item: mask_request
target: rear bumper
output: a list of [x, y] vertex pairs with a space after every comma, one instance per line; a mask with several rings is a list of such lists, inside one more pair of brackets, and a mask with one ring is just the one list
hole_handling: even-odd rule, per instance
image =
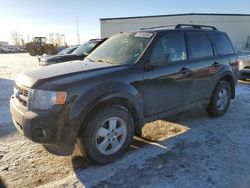
[[[10, 110], [12, 117], [13, 122], [18, 131], [26, 137], [31, 140], [49, 147], [54, 148], [60, 148], [60, 153], [63, 155], [69, 155], [73, 152], [74, 148], [74, 138], [70, 137], [70, 132], [69, 130], [70, 126], [68, 126], [60, 114], [63, 114], [60, 108], [55, 108], [49, 111], [43, 112], [24, 111], [17, 106], [14, 101], [13, 97], [11, 97], [10, 102]], [[56, 154], [59, 152], [50, 152]], [[68, 134], [68, 137], [64, 137]]]
[[239, 72], [239, 79], [249, 79], [250, 77], [250, 69], [241, 69]]

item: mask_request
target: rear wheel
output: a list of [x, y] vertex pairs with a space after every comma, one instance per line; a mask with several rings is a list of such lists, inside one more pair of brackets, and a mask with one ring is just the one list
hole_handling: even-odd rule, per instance
[[30, 55], [32, 56], [36, 56], [36, 50], [34, 49], [30, 49], [29, 52]]
[[53, 54], [53, 50], [51, 48], [47, 48], [45, 52], [47, 55], [52, 55]]
[[123, 156], [126, 152], [133, 138], [134, 126], [133, 118], [132, 117], [128, 110], [120, 106], [111, 106], [105, 108], [96, 114], [89, 122], [84, 133], [83, 132], [78, 140], [78, 145], [82, 153], [86, 155], [90, 159], [98, 163], [105, 164], [109, 163]]
[[223, 80], [219, 82], [214, 91], [212, 95], [209, 103], [206, 110], [211, 116], [216, 117], [223, 115], [227, 110], [230, 104], [231, 98], [231, 88], [229, 83]]

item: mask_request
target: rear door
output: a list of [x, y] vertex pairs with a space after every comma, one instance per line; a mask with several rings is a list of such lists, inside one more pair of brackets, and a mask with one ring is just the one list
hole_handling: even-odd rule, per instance
[[228, 36], [224, 33], [220, 33], [222, 32], [218, 33], [213, 33], [209, 35], [213, 41], [213, 42], [215, 45], [216, 50], [218, 58], [219, 58], [223, 65], [230, 66], [233, 72], [236, 79], [238, 76], [238, 70], [237, 57], [233, 48], [233, 46]]
[[213, 89], [213, 79], [212, 79], [214, 75], [222, 65], [222, 62], [215, 56], [215, 52], [214, 47], [211, 40], [209, 38], [207, 34], [202, 32], [188, 32], [187, 37], [189, 53], [189, 62], [192, 67], [193, 75], [193, 86], [191, 90], [192, 94], [191, 96], [190, 94], [190, 102], [195, 102], [200, 100], [209, 98]]

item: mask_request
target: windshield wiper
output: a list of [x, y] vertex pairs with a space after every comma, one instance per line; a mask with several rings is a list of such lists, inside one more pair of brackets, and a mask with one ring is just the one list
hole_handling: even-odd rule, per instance
[[114, 64], [108, 61], [105, 61], [101, 59], [97, 60], [97, 62], [98, 62], [110, 64]]
[[104, 60], [100, 59], [98, 59], [97, 62], [105, 63]]
[[101, 60], [103, 59], [94, 60], [88, 57], [84, 58], [87, 59], [92, 62], [99, 62], [104, 63], [113, 64], [107, 61]]
[[88, 57], [84, 58], [87, 59], [92, 62], [94, 62], [94, 60]]

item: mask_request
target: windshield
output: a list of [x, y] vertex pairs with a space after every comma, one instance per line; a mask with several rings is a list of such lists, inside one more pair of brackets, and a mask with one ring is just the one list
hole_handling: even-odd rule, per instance
[[60, 55], [68, 54], [68, 53], [71, 49], [72, 48], [67, 48], [58, 53]]
[[131, 64], [136, 62], [136, 61], [140, 56], [151, 40], [153, 36], [153, 33], [147, 32], [134, 32], [132, 33], [121, 33], [114, 36], [110, 38], [101, 45], [88, 56], [88, 60], [103, 62], [113, 64]]
[[98, 41], [89, 41], [87, 42], [86, 42], [76, 49], [72, 54], [80, 55], [84, 55], [89, 54], [98, 43]]
[[58, 55], [60, 55], [69, 54], [73, 52], [77, 47], [71, 47], [67, 48], [58, 53]]

